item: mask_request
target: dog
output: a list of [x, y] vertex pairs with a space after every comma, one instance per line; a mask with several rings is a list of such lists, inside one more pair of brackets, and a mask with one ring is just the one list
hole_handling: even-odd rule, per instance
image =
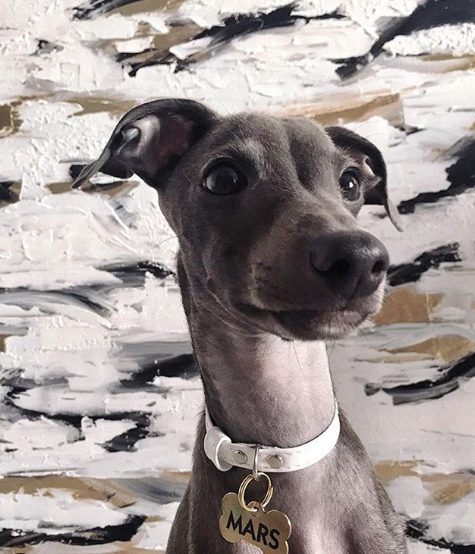
[[[358, 226], [356, 217], [363, 204], [382, 204], [393, 224], [400, 229], [398, 214], [388, 197], [386, 166], [380, 151], [371, 142], [341, 126], [323, 127], [308, 119], [275, 117], [251, 113], [221, 117], [200, 103], [183, 99], [163, 99], [136, 106], [120, 120], [99, 158], [84, 169], [73, 186], [87, 188], [87, 181], [98, 171], [124, 180], [135, 174], [157, 191], [161, 210], [179, 240], [177, 274], [195, 355], [201, 373], [206, 407], [198, 425], [191, 480], [176, 515], [167, 547], [167, 554], [236, 554], [256, 552], [303, 554], [403, 554], [407, 552], [403, 526], [373, 469], [367, 453], [335, 401], [324, 342], [344, 336], [380, 309], [389, 261], [387, 250], [379, 240]], [[272, 512], [264, 510], [271, 495]]]

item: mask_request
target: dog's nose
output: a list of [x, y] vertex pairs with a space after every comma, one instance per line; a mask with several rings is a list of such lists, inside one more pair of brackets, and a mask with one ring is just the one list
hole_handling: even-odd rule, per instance
[[313, 243], [310, 258], [311, 263], [328, 292], [346, 299], [366, 296], [374, 292], [383, 280], [389, 265], [389, 255], [384, 245], [375, 237], [367, 233], [359, 231], [360, 232], [342, 232], [321, 236]]

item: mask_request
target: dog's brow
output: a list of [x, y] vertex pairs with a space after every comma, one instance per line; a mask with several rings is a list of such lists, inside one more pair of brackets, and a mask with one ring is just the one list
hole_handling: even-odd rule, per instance
[[248, 160], [254, 164], [258, 170], [263, 170], [266, 165], [266, 155], [264, 147], [259, 141], [254, 138], [242, 138], [244, 139], [239, 139], [227, 145], [226, 151], [233, 155]]
[[346, 152], [342, 151], [344, 152], [339, 152], [335, 157], [336, 162], [337, 162], [340, 167], [345, 167], [354, 166], [358, 163], [357, 162], [351, 155]]

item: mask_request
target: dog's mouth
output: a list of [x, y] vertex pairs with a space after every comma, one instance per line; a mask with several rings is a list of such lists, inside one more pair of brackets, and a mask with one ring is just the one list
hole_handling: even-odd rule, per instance
[[284, 329], [289, 330], [299, 338], [306, 339], [333, 339], [340, 338], [358, 327], [371, 313], [347, 309], [338, 309], [333, 311], [298, 310], [274, 312], [273, 316]]
[[283, 338], [293, 340], [320, 340], [340, 338], [355, 329], [375, 311], [371, 309], [365, 309], [345, 307], [337, 309], [320, 310], [312, 309], [275, 310], [259, 308], [245, 304], [242, 311], [251, 317], [260, 319], [262, 324], [266, 329]]

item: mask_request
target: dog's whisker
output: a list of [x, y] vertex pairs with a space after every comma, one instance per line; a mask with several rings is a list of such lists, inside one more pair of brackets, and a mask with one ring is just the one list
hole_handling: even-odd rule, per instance
[[297, 351], [295, 346], [295, 342], [293, 341], [291, 341], [294, 351], [296, 359], [297, 359], [297, 363], [302, 374], [303, 377], [304, 373], [299, 359]]
[[166, 239], [165, 239], [157, 244], [157, 247], [160, 246], [166, 242], [171, 241], [169, 240], [179, 239], [180, 236], [184, 236], [182, 235], [176, 235], [169, 237]]

